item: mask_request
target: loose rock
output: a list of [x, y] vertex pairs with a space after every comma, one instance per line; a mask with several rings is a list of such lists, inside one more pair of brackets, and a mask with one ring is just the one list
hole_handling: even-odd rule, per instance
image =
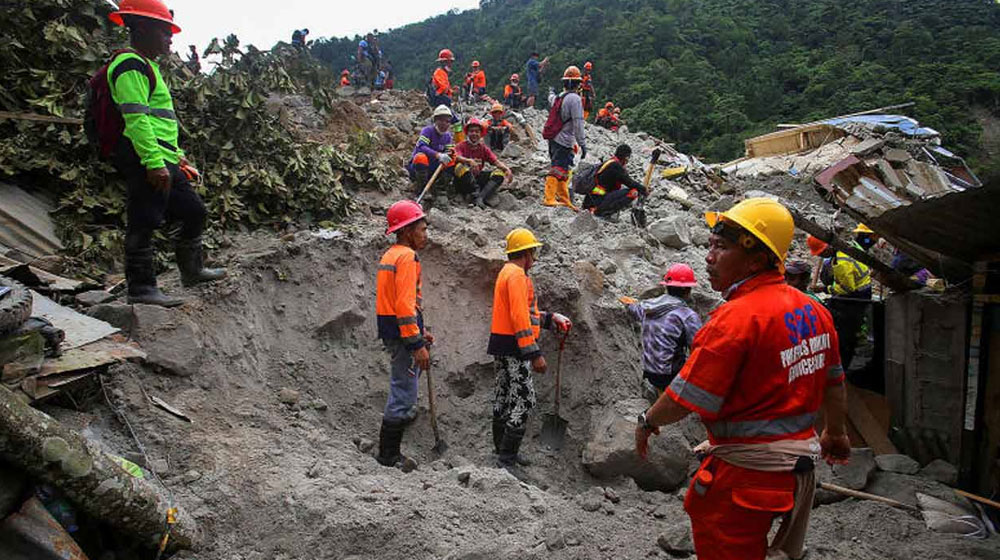
[[690, 525], [687, 521], [670, 526], [657, 537], [657, 543], [662, 550], [672, 555], [683, 555], [692, 554], [694, 550], [693, 542]]
[[278, 397], [279, 401], [284, 404], [289, 405], [293, 405], [297, 403], [300, 399], [300, 395], [298, 391], [290, 388], [282, 388], [279, 392]]
[[690, 231], [683, 216], [677, 215], [658, 220], [649, 225], [649, 232], [652, 237], [662, 244], [675, 249], [683, 249], [691, 244]]
[[920, 476], [951, 486], [957, 485], [958, 473], [958, 469], [953, 465], [941, 459], [935, 459], [919, 471]]
[[905, 455], [899, 454], [887, 454], [874, 457], [879, 469], [883, 471], [902, 474], [916, 474], [920, 469], [919, 463], [913, 459]]

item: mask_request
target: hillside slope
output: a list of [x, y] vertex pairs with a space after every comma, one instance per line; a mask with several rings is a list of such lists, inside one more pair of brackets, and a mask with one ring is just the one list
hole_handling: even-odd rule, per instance
[[[1000, 98], [1000, 6], [991, 0], [697, 0], [610, 0], [600, 3], [584, 0], [484, 0], [479, 10], [447, 14], [385, 33], [381, 42], [398, 75], [397, 87], [423, 88], [438, 49], [450, 47], [460, 59], [455, 71], [460, 80], [473, 58], [482, 62], [490, 80], [490, 94], [498, 95], [505, 77], [522, 70], [531, 50], [551, 56], [552, 66], [543, 85], [557, 85], [558, 72], [568, 64], [594, 60], [597, 95], [626, 107], [625, 117], [637, 127], [678, 142], [680, 149], [718, 161], [742, 155], [742, 138], [767, 131], [777, 122], [801, 122], [908, 101], [916, 102], [910, 113], [928, 125], [945, 131], [945, 141], [964, 155], [977, 156], [981, 130], [971, 112], [974, 106], [990, 107], [995, 114]], [[338, 69], [350, 65], [357, 41], [345, 38], [316, 44], [314, 54]]]

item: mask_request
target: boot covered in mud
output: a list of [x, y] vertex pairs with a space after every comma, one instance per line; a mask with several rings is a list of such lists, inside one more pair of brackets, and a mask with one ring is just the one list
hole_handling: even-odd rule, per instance
[[502, 175], [498, 176], [493, 174], [487, 182], [478, 192], [475, 198], [475, 203], [479, 208], [486, 209], [487, 207], [486, 201], [490, 199], [497, 191], [504, 180]]
[[178, 240], [175, 249], [175, 254], [183, 286], [188, 287], [202, 283], [219, 280], [228, 276], [225, 268], [205, 268], [202, 238], [197, 237], [192, 239], [184, 239]]
[[131, 304], [146, 304], [167, 307], [175, 307], [183, 304], [184, 300], [180, 298], [169, 296], [160, 291], [157, 286], [154, 268], [154, 255], [152, 247], [128, 247], [127, 239], [125, 258], [125, 270], [127, 286], [127, 301]]
[[498, 467], [508, 469], [518, 466], [529, 466], [531, 462], [519, 454], [520, 447], [525, 433], [525, 428], [513, 429], [509, 427], [505, 427], [498, 454]]
[[409, 472], [417, 468], [416, 461], [402, 454], [400, 450], [402, 437], [405, 430], [405, 423], [383, 420], [380, 431], [379, 446], [378, 455], [375, 457], [379, 464], [389, 467], [398, 467], [404, 472]]

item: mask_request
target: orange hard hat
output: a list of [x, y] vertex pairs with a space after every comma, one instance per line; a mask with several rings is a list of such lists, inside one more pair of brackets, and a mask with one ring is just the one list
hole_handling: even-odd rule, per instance
[[588, 70], [592, 70], [593, 66], [592, 62], [588, 61], [587, 61], [584, 66], [584, 69], [590, 71]]
[[176, 34], [181, 32], [181, 28], [173, 23], [173, 16], [171, 12], [164, 3], [159, 0], [122, 0], [118, 6], [119, 10], [109, 14], [109, 20], [119, 26], [124, 26], [123, 15], [142, 17], [165, 22], [170, 24], [172, 33]]
[[567, 67], [562, 78], [564, 80], [580, 80], [582, 76], [580, 69], [576, 66], [572, 65]]
[[807, 240], [807, 246], [809, 247], [810, 253], [814, 256], [818, 256], [822, 254], [829, 246], [829, 244], [825, 242], [814, 236], [810, 235]]
[[519, 79], [519, 75], [516, 73], [515, 73], [511, 75], [510, 80], [513, 81], [518, 81]]
[[439, 62], [446, 61], [454, 61], [455, 57], [451, 50], [447, 49], [442, 49], [439, 53], [437, 61]]
[[481, 65], [480, 64], [479, 61], [475, 60], [472, 63], [472, 67], [477, 68]]
[[388, 234], [392, 233], [406, 226], [425, 218], [425, 214], [421, 206], [416, 202], [409, 200], [402, 200], [391, 205], [387, 212], [387, 218], [388, 226], [386, 232]]
[[680, 287], [692, 287], [697, 285], [693, 269], [688, 265], [681, 263], [675, 263], [669, 267], [660, 284], [661, 286]]
[[504, 106], [497, 102], [493, 104], [490, 110], [491, 113], [502, 112], [504, 112]]

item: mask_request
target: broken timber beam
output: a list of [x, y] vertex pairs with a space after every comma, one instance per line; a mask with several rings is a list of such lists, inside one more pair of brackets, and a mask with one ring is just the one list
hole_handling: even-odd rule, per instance
[[797, 227], [816, 237], [858, 261], [867, 265], [878, 274], [880, 281], [894, 290], [899, 291], [907, 291], [918, 289], [919, 285], [869, 254], [850, 246], [842, 241], [831, 231], [824, 228], [806, 217], [794, 208], [789, 208]]
[[[165, 496], [148, 482], [131, 476], [97, 445], [75, 431], [65, 428], [46, 414], [29, 406], [8, 389], [0, 384], [0, 458], [37, 478], [58, 488], [83, 511], [119, 530], [137, 537], [150, 546], [155, 546], [165, 529], [169, 503]], [[170, 549], [191, 548], [196, 545], [198, 534], [195, 520], [184, 510], [179, 510], [169, 541]]]

